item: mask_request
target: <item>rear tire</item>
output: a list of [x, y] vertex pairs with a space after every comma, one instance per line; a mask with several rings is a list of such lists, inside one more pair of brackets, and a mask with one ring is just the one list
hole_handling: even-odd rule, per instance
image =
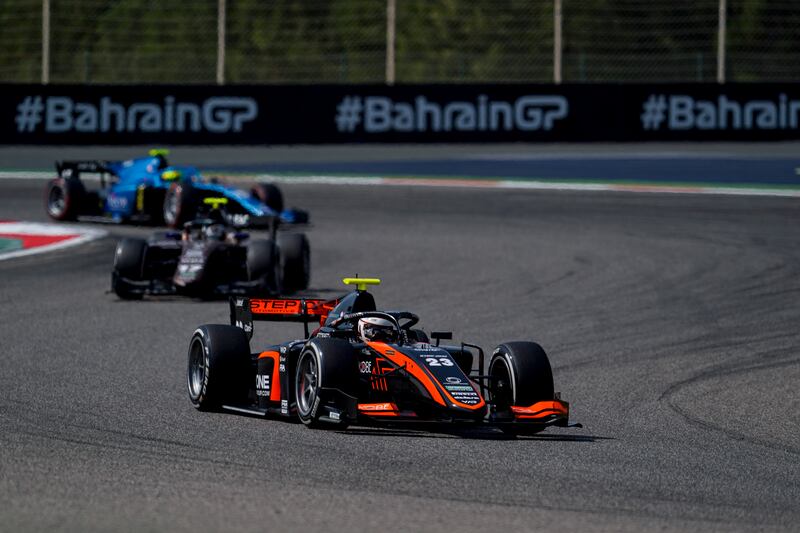
[[237, 327], [226, 325], [203, 325], [196, 329], [190, 342], [188, 357], [187, 386], [190, 400], [194, 407], [202, 411], [219, 409], [224, 403], [241, 403], [246, 399], [248, 388], [248, 367], [250, 363], [249, 341], [244, 331]]
[[279, 294], [282, 289], [282, 281], [280, 265], [280, 252], [276, 247], [273, 241], [269, 240], [254, 240], [249, 243], [247, 247], [247, 268], [249, 281], [260, 281], [260, 291], [275, 294]]
[[263, 203], [278, 214], [280, 214], [284, 209], [284, 203], [282, 193], [276, 185], [265, 183], [258, 183], [251, 190], [252, 195], [258, 198]]
[[[343, 429], [352, 421], [348, 419], [348, 405], [337, 404], [337, 398], [341, 398], [340, 392], [355, 399], [357, 395], [358, 383], [358, 363], [357, 358], [349, 342], [338, 339], [315, 339], [304, 348], [297, 361], [294, 390], [297, 406], [298, 417], [302, 423], [311, 428], [320, 428]], [[341, 417], [338, 423], [320, 419], [329, 413], [328, 407], [332, 407], [339, 411]]]
[[132, 286], [124, 280], [126, 279], [138, 281], [143, 279], [144, 275], [144, 264], [147, 245], [146, 240], [135, 238], [124, 238], [118, 244], [115, 252], [112, 276], [112, 290], [121, 298], [130, 300], [143, 298], [143, 293], [134, 291]]
[[291, 292], [308, 289], [310, 279], [310, 247], [305, 234], [299, 233], [297, 234], [291, 233], [278, 235], [278, 246], [280, 250], [281, 271], [284, 291]]
[[196, 193], [191, 183], [187, 182], [173, 183], [167, 191], [164, 198], [163, 209], [163, 219], [166, 226], [173, 228], [181, 228], [185, 222], [193, 219], [196, 213]]
[[49, 216], [55, 220], [62, 221], [76, 220], [83, 202], [86, 195], [85, 189], [81, 181], [75, 178], [63, 178], [59, 177], [54, 179], [49, 182], [46, 190], [45, 203], [46, 210]]

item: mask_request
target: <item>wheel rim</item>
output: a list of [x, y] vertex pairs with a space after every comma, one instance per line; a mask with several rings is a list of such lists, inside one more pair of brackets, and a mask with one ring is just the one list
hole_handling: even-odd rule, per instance
[[48, 196], [48, 211], [54, 216], [60, 216], [64, 211], [66, 202], [63, 190], [58, 186], [54, 186], [50, 188]]
[[316, 360], [312, 352], [306, 352], [299, 363], [296, 384], [296, 394], [298, 406], [298, 411], [303, 415], [309, 415], [316, 399], [318, 390], [318, 370]]
[[195, 339], [190, 349], [189, 362], [188, 383], [190, 395], [193, 399], [199, 398], [201, 394], [205, 378], [205, 358], [202, 343], [199, 339]]
[[510, 373], [507, 364], [504, 359], [496, 359], [491, 366], [490, 371], [491, 381], [492, 385], [490, 389], [491, 393], [491, 402], [496, 405], [498, 409], [503, 410], [509, 409], [513, 402], [513, 391], [510, 377]]

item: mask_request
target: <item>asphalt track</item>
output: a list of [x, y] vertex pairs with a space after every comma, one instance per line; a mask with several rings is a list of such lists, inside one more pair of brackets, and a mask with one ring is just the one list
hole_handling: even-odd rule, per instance
[[[506, 340], [537, 339], [550, 353], [556, 384], [584, 429], [552, 429], [536, 437], [508, 440], [491, 430], [446, 434], [398, 430], [311, 431], [297, 424], [232, 415], [195, 412], [185, 393], [186, 350], [192, 330], [199, 324], [227, 321], [227, 304], [167, 299], [125, 303], [106, 293], [116, 237], [148, 234], [149, 228], [109, 227], [112, 236], [78, 248], [0, 262], [0, 338], [3, 344], [0, 378], [0, 530], [359, 531], [689, 530], [694, 531], [798, 530], [800, 511], [800, 202], [787, 198], [305, 185], [284, 185], [288, 201], [312, 211], [312, 285], [318, 295], [339, 293], [341, 276], [357, 274], [381, 276], [385, 283], [374, 291], [380, 305], [417, 311], [425, 329], [452, 329], [457, 337], [489, 347]], [[0, 218], [44, 221], [40, 180], [0, 181]], [[300, 326], [257, 324], [256, 341], [298, 335]]]

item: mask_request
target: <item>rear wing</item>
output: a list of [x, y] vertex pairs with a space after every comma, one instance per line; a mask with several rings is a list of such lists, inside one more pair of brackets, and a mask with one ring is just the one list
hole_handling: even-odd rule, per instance
[[78, 178], [81, 173], [97, 173], [95, 174], [111, 173], [107, 166], [107, 162], [98, 160], [84, 160], [82, 161], [57, 161], [55, 164], [58, 175], [65, 178]]
[[253, 321], [274, 321], [297, 322], [303, 323], [306, 339], [309, 335], [308, 324], [313, 320], [318, 321], [321, 325], [338, 302], [338, 300], [332, 300], [297, 298], [281, 298], [269, 299], [238, 297], [230, 297], [230, 316], [231, 324], [244, 330], [249, 340], [253, 335]]

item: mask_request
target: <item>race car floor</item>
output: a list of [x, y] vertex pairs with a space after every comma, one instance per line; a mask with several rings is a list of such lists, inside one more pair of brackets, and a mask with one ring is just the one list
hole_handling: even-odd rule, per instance
[[[0, 338], [3, 342], [0, 399], [0, 530], [341, 531], [520, 531], [537, 530], [796, 531], [800, 518], [800, 233], [800, 202], [782, 198], [395, 187], [283, 186], [288, 203], [311, 211], [312, 293], [330, 297], [344, 291], [339, 279], [357, 274], [384, 279], [374, 293], [379, 306], [418, 312], [425, 330], [452, 330], [456, 337], [491, 348], [502, 341], [529, 339], [540, 341], [551, 357], [556, 385], [584, 429], [552, 429], [532, 438], [508, 439], [492, 429], [452, 433], [354, 428], [346, 431], [314, 431], [297, 424], [222, 413], [199, 413], [191, 407], [186, 394], [186, 349], [195, 326], [228, 321], [227, 303], [148, 298], [142, 302], [123, 302], [107, 292], [116, 237], [149, 234], [149, 228], [102, 226], [112, 235], [77, 248], [0, 262]], [[0, 218], [44, 222], [41, 180], [4, 180], [0, 185]], [[254, 344], [302, 335], [299, 324], [258, 324]]]

